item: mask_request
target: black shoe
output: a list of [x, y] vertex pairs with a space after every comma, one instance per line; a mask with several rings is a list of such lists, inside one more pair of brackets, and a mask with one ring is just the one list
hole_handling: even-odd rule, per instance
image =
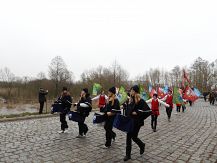
[[156, 129], [153, 129], [153, 132], [156, 132]]
[[112, 146], [110, 145], [105, 145], [104, 147], [107, 149], [108, 149]]
[[116, 137], [116, 136], [115, 136], [112, 138], [115, 143]]
[[87, 129], [84, 133], [85, 137], [89, 129]]
[[79, 135], [77, 136], [75, 137], [77, 138], [83, 138], [83, 135]]
[[112, 146], [109, 144], [105, 144], [106, 149], [107, 148], [110, 148]]
[[141, 149], [140, 147], [140, 155], [143, 155], [145, 151], [145, 143], [142, 147]]
[[129, 156], [125, 156], [123, 160], [126, 161], [130, 160], [132, 158]]

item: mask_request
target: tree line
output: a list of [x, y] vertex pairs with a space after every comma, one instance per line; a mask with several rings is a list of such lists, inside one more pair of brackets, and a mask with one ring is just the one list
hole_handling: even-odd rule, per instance
[[86, 71], [82, 73], [79, 81], [74, 81], [74, 76], [72, 71], [68, 69], [68, 68], [61, 56], [57, 56], [53, 58], [50, 64], [48, 73], [41, 72], [34, 78], [26, 77], [17, 77], [11, 72], [9, 68], [4, 68], [0, 69], [0, 96], [8, 100], [13, 100], [17, 102], [24, 100], [37, 100], [39, 87], [49, 90], [48, 98], [52, 99], [57, 97], [63, 86], [67, 86], [69, 90], [73, 97], [78, 97], [81, 89], [85, 87], [89, 88], [90, 92], [92, 91], [92, 87], [94, 83], [98, 83], [103, 86], [103, 89], [107, 90], [112, 84], [118, 87], [123, 86], [128, 90], [133, 84], [138, 83], [142, 84], [148, 87], [149, 82], [154, 86], [164, 86], [164, 85], [181, 87], [182, 80], [183, 76], [183, 69], [185, 69], [188, 74], [191, 85], [198, 88], [202, 92], [207, 92], [217, 88], [217, 60], [210, 62], [199, 57], [188, 67], [181, 67], [177, 65], [172, 70], [168, 71], [162, 70], [158, 68], [152, 68], [149, 70], [138, 76], [132, 81], [129, 80], [129, 73], [116, 61], [108, 67], [99, 66], [90, 70]]

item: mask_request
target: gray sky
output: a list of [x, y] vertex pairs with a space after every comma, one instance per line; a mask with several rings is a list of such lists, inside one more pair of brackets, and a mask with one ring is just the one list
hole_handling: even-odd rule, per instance
[[130, 74], [132, 78], [152, 68], [157, 67], [167, 69], [172, 69], [175, 65], [188, 66], [199, 56], [210, 61], [217, 59], [217, 0], [184, 0], [180, 1], [172, 0], [158, 0], [154, 1], [136, 0], [129, 1], [125, 0], [109, 0], [105, 1], [101, 0], [36, 0], [2, 0], [0, 3], [0, 68], [9, 67], [13, 73], [19, 76], [36, 76], [40, 71], [47, 72], [51, 59], [58, 55], [62, 56], [69, 68], [75, 75], [77, 80], [83, 71], [98, 65], [108, 66], [116, 59]]

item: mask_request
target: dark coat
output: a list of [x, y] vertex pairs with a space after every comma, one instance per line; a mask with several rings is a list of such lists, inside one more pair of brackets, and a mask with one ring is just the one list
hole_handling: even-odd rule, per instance
[[[91, 94], [87, 94], [86, 97], [81, 97], [81, 98], [77, 105], [77, 112], [79, 112], [82, 116], [86, 117], [90, 115], [89, 114], [92, 110], [92, 101], [90, 95]], [[86, 108], [81, 107], [80, 104], [82, 103], [86, 103], [85, 104], [89, 106]]]
[[63, 113], [65, 113], [69, 112], [72, 104], [72, 99], [69, 93], [66, 94], [68, 95], [63, 95], [58, 98], [58, 102], [59, 101], [62, 103], [63, 107]]
[[[135, 100], [129, 104], [127, 109], [126, 111], [126, 115], [129, 117], [133, 118], [134, 120], [135, 125], [144, 126], [144, 121], [143, 112], [142, 114], [140, 110], [146, 111], [144, 110], [150, 110], [150, 108], [146, 102], [142, 99], [140, 99], [140, 100], [136, 105]], [[135, 112], [138, 114], [136, 115], [132, 115], [133, 112]]]
[[39, 93], [38, 97], [39, 99], [39, 103], [47, 102], [46, 101], [46, 97], [45, 96], [49, 93], [44, 90], [40, 90]]
[[119, 113], [120, 111], [120, 104], [118, 100], [119, 99], [115, 99], [114, 101], [114, 105], [113, 106], [111, 101], [109, 101], [106, 105], [106, 113], [109, 112], [115, 113]]
[[[121, 113], [120, 106], [120, 104], [117, 98], [116, 100], [115, 98], [114, 103], [112, 106], [112, 101], [110, 101], [106, 104], [105, 117], [105, 130], [108, 126], [112, 126], [116, 115], [117, 113]], [[111, 112], [115, 114], [111, 116], [107, 116], [107, 112]]]

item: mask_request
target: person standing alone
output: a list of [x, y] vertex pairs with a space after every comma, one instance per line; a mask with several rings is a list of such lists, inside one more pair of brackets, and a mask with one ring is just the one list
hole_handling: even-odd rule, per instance
[[44, 104], [46, 101], [46, 95], [48, 94], [48, 90], [43, 90], [45, 89], [41, 88], [39, 90], [39, 101], [40, 105], [39, 114], [42, 114], [43, 112]]

